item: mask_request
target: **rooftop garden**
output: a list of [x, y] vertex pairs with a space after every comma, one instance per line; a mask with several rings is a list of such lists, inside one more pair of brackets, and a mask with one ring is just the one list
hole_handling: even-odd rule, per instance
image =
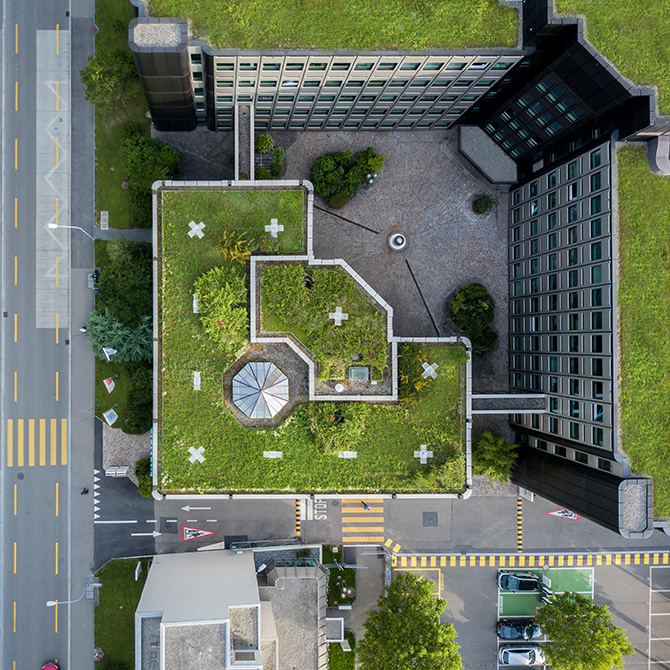
[[[338, 267], [309, 267], [303, 264], [283, 264], [266, 264], [261, 273], [261, 324], [263, 333], [291, 333], [312, 352], [319, 366], [319, 378], [329, 380], [346, 379], [348, 367], [355, 358], [356, 365], [371, 366], [372, 379], [380, 379], [387, 365], [388, 343], [384, 316], [357, 287], [353, 279]], [[339, 309], [343, 316], [342, 320], [330, 318]]]
[[[222, 374], [248, 347], [245, 329], [230, 336], [226, 323], [203, 319], [200, 295], [193, 287], [213, 270], [232, 286], [234, 277], [244, 277], [248, 253], [282, 254], [303, 253], [303, 191], [299, 189], [232, 190], [224, 191], [163, 191], [161, 211], [162, 266], [158, 289], [160, 298], [162, 353], [159, 364], [160, 420], [158, 432], [161, 491], [403, 491], [462, 491], [465, 483], [463, 370], [466, 354], [461, 346], [402, 345], [400, 390], [401, 402], [394, 405], [316, 402], [299, 406], [277, 429], [251, 429], [243, 427], [223, 404]], [[335, 280], [340, 306], [371, 320], [377, 318], [348, 281]], [[267, 241], [265, 227], [275, 217], [284, 228], [276, 240]], [[434, 454], [427, 464], [421, 464], [414, 454], [424, 443]], [[435, 379], [421, 377], [421, 364], [426, 361], [437, 364]], [[205, 448], [203, 463], [190, 463], [188, 447]], [[232, 304], [246, 313], [247, 290], [245, 285]], [[188, 236], [190, 222], [204, 222], [203, 237]], [[317, 279], [312, 283], [312, 300], [331, 278]], [[229, 334], [218, 342], [207, 330], [216, 326]], [[201, 372], [201, 390], [193, 390], [193, 371]], [[263, 451], [282, 451], [282, 459], [264, 459]], [[342, 450], [357, 452], [357, 459], [337, 458]], [[199, 314], [193, 314], [193, 294], [198, 295]], [[323, 306], [333, 304], [324, 295]], [[230, 299], [222, 307], [231, 307]], [[361, 342], [354, 348], [360, 353]]]
[[150, 0], [150, 12], [153, 17], [190, 17], [196, 35], [205, 38], [215, 47], [246, 49], [308, 48], [365, 50], [380, 49], [415, 50], [437, 48], [455, 49], [477, 47], [514, 47], [517, 42], [518, 13], [494, 0], [432, 0], [425, 2], [410, 0], [382, 0], [365, 4], [351, 0], [299, 0], [292, 2], [276, 2], [272, 0], [212, 0], [196, 3], [191, 0]]
[[635, 147], [618, 150], [620, 227], [619, 236], [620, 273], [619, 297], [621, 364], [621, 424], [623, 435], [623, 448], [630, 458], [633, 470], [651, 476], [654, 482], [655, 513], [670, 518], [670, 441], [668, 427], [670, 412], [670, 340], [668, 325], [670, 321], [670, 267], [668, 263], [670, 256], [670, 179], [653, 175], [649, 170], [643, 147]]
[[636, 84], [658, 85], [660, 113], [670, 114], [670, 23], [667, 0], [646, 0], [642, 4], [627, 0], [555, 0], [555, 11], [567, 14], [586, 16], [587, 37], [590, 43], [613, 63], [621, 73]]

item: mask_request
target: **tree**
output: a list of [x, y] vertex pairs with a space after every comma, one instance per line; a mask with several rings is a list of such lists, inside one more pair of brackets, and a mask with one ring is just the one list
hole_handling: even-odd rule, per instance
[[116, 362], [121, 362], [151, 360], [153, 355], [153, 339], [152, 320], [150, 316], [141, 316], [137, 328], [129, 328], [120, 321], [108, 310], [102, 311], [96, 310], [92, 314], [88, 322], [89, 343], [95, 356], [102, 360], [107, 360], [102, 347], [109, 347], [117, 350], [112, 359]]
[[455, 642], [456, 632], [452, 624], [440, 621], [447, 601], [435, 597], [432, 584], [410, 572], [397, 574], [387, 590], [386, 595], [379, 598], [376, 611], [371, 611], [364, 625], [366, 631], [363, 639], [357, 648], [357, 657], [361, 670], [461, 670], [462, 663], [458, 650], [460, 646]]
[[510, 473], [518, 458], [518, 445], [506, 443], [504, 437], [493, 435], [490, 431], [486, 431], [473, 441], [472, 449], [473, 457], [473, 473], [480, 475], [487, 475], [491, 481], [497, 479], [502, 482], [508, 482]]
[[577, 593], [568, 592], [553, 596], [551, 601], [537, 610], [535, 620], [549, 640], [542, 645], [552, 670], [608, 670], [624, 668], [623, 656], [634, 653], [634, 649], [626, 637], [625, 631], [613, 626], [608, 606], [599, 605], [589, 598]]
[[84, 89], [86, 99], [95, 105], [110, 106], [124, 100], [127, 86], [137, 75], [131, 51], [118, 49], [110, 51], [104, 49], [96, 51], [95, 55], [89, 57], [85, 66], [80, 72], [80, 76]]
[[498, 334], [489, 324], [495, 317], [495, 302], [482, 284], [472, 283], [460, 288], [449, 303], [449, 313], [452, 320], [472, 342], [474, 354], [482, 357], [497, 346]]

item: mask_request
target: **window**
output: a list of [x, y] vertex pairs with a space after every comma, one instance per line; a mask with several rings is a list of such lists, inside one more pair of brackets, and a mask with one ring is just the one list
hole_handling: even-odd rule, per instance
[[599, 195], [591, 198], [590, 205], [590, 209], [591, 215], [594, 215], [600, 213], [602, 209], [602, 197]]
[[449, 64], [448, 62], [446, 69], [451, 70], [461, 70], [465, 68], [466, 63], [462, 62], [450, 62]]
[[556, 207], [557, 203], [557, 197], [556, 192], [553, 192], [548, 194], [547, 199], [547, 205], [548, 209], [552, 209]]
[[550, 332], [551, 331], [557, 331], [558, 329], [558, 316], [556, 315], [551, 315], [550, 314], [548, 324]]
[[592, 397], [595, 399], [603, 399], [603, 382], [599, 381], [592, 381]]
[[596, 261], [602, 259], [602, 242], [597, 242], [592, 244], [591, 245], [591, 261]]
[[600, 236], [602, 233], [601, 219], [599, 218], [597, 219], [593, 219], [590, 224], [591, 230], [591, 236], [592, 238]]
[[293, 95], [289, 95], [283, 94], [285, 95], [279, 95], [278, 97], [278, 101], [281, 102], [293, 102], [295, 96]]
[[547, 451], [547, 441], [538, 439], [536, 442], [536, 448], [541, 449], [539, 450]]
[[602, 288], [591, 289], [591, 302], [592, 306], [602, 306]]
[[603, 376], [603, 359], [599, 358], [592, 358], [592, 375], [595, 376], [599, 376], [599, 377]]
[[261, 80], [260, 83], [260, 87], [275, 87], [277, 86], [277, 82], [272, 80]]
[[[565, 447], [561, 445], [554, 445], [554, 454], [561, 457], [566, 457], [567, 453], [567, 451]], [[551, 430], [552, 433], [558, 433], [558, 430], [556, 425], [556, 430]], [[556, 421], [555, 418], [554, 421]]]
[[539, 351], [540, 349], [540, 338], [537, 336], [532, 336], [531, 339], [531, 351]]
[[579, 330], [579, 314], [573, 313], [569, 315], [568, 326], [571, 331]]
[[192, 63], [197, 64], [201, 63], [202, 62], [200, 53], [191, 53], [190, 55], [191, 61]]
[[551, 335], [553, 336], [549, 336], [549, 351], [552, 352], [557, 352], [558, 350], [558, 337], [555, 335]]
[[603, 335], [592, 335], [591, 340], [591, 351], [594, 353], [601, 353], [603, 350]]
[[251, 79], [253, 80], [242, 80], [238, 81], [238, 87], [254, 87], [255, 85], [255, 80]]
[[316, 98], [315, 97], [314, 95], [301, 95], [298, 97], [298, 101], [304, 101], [302, 102], [312, 101]]
[[256, 71], [258, 68], [258, 64], [256, 63], [240, 63], [239, 68], [240, 71]]
[[570, 310], [571, 309], [578, 309], [579, 307], [579, 293], [577, 292], [570, 292], [568, 296], [568, 301]]
[[513, 266], [513, 274], [514, 278], [518, 278], [522, 275], [521, 268], [521, 264], [516, 262]]
[[558, 357], [556, 356], [550, 356], [549, 359], [549, 366], [550, 372], [559, 372], [559, 366]]
[[599, 446], [603, 446], [604, 440], [604, 432], [602, 428], [598, 427], [593, 427], [592, 432], [592, 440], [594, 445]]
[[569, 360], [569, 373], [577, 375], [580, 374], [579, 365], [579, 358], [577, 357], [570, 357]]
[[558, 393], [558, 377], [552, 376], [549, 379], [549, 392], [552, 393]]
[[303, 87], [319, 87], [321, 83], [319, 80], [304, 80], [303, 83]]
[[567, 175], [568, 179], [573, 179], [576, 177], [577, 169], [577, 161], [572, 161], [574, 162], [569, 163], [567, 167]]
[[596, 265], [591, 267], [591, 283], [595, 284], [602, 282], [602, 265]]
[[571, 201], [577, 199], [578, 195], [578, 183], [576, 182], [572, 182], [568, 187], [568, 200]]
[[553, 233], [548, 236], [548, 249], [552, 249], [556, 248], [557, 244], [557, 233]]
[[579, 281], [578, 270], [572, 270], [570, 271], [569, 272], [568, 279], [568, 283], [569, 287], [575, 287], [579, 286]]
[[591, 169], [595, 169], [601, 165], [601, 149], [598, 149], [590, 153], [590, 165]]
[[539, 259], [535, 258], [530, 260], [530, 273], [533, 274], [537, 273], [539, 268], [538, 260]]
[[530, 211], [531, 215], [536, 215], [538, 211], [538, 206], [537, 201], [532, 201], [530, 204]]
[[429, 62], [425, 64], [424, 65], [422, 69], [425, 70], [429, 70], [433, 71], [438, 70], [442, 67], [443, 63], [437, 62]]
[[569, 336], [569, 352], [572, 353], [578, 353], [579, 351], [579, 336], [574, 335], [570, 335], [572, 336]]
[[[570, 438], [575, 440], [579, 440], [580, 433], [579, 424], [575, 422], [570, 422], [569, 427]], [[576, 457], [579, 452], [575, 452], [575, 459]]]
[[372, 70], [373, 66], [373, 63], [370, 63], [360, 62], [355, 65], [355, 70], [361, 70], [368, 71]]
[[281, 69], [281, 67], [280, 63], [263, 63], [262, 68], [262, 70], [267, 71], [277, 71]]
[[572, 222], [576, 221], [579, 217], [578, 209], [578, 205], [572, 205], [568, 207], [568, 222]]
[[365, 83], [361, 80], [350, 80], [346, 83], [346, 87], [362, 87]]
[[514, 209], [512, 213], [513, 217], [513, 223], [518, 223], [520, 220], [520, 211], [517, 207], [517, 209]]
[[579, 401], [575, 400], [571, 400], [570, 403], [570, 416], [574, 418], [579, 418], [580, 414], [580, 410], [579, 408], [580, 404]]
[[[325, 85], [325, 87], [339, 87], [343, 84], [341, 80], [326, 80]], [[284, 85], [288, 85], [286, 84], [281, 84]], [[293, 85], [297, 85], [297, 82], [296, 84]]]
[[555, 294], [549, 296], [548, 301], [548, 309], [551, 311], [556, 311], [558, 308], [558, 296]]
[[553, 188], [555, 187], [557, 182], [556, 177], [556, 172], [554, 171], [547, 175], [547, 187], [549, 188]]
[[534, 220], [530, 221], [530, 236], [537, 235], [538, 231], [538, 222], [535, 218]]
[[328, 102], [336, 100], [334, 95], [320, 95], [318, 99], [319, 102]]
[[597, 172], [590, 176], [590, 188], [591, 192], [601, 189], [601, 173]]
[[568, 260], [570, 267], [579, 263], [579, 249], [580, 248], [576, 247], [569, 250], [568, 255]]
[[559, 409], [558, 402], [558, 398], [554, 397], [550, 397], [550, 401], [549, 406], [551, 414], [552, 413], [558, 413]]
[[516, 242], [520, 240], [520, 233], [521, 229], [519, 225], [513, 229], [513, 241]]
[[604, 414], [604, 406], [600, 404], [593, 404], [592, 409], [592, 416], [593, 422], [602, 423]]
[[538, 293], [539, 291], [539, 281], [537, 278], [533, 278], [530, 282], [530, 289], [531, 293]]
[[517, 281], [515, 283], [514, 281], [514, 285], [513, 296], [517, 296], [521, 294], [521, 282]]
[[556, 213], [550, 213], [548, 216], [547, 220], [548, 224], [548, 229], [553, 229], [556, 225], [557, 218]]
[[530, 197], [534, 197], [537, 196], [538, 190], [538, 183], [536, 179], [535, 181], [531, 182], [529, 187]]
[[308, 65], [308, 70], [317, 71], [325, 71], [327, 68], [327, 63], [315, 63], [313, 62]]
[[557, 255], [555, 254], [550, 254], [548, 257], [548, 270], [552, 270], [556, 269], [557, 265]]
[[531, 241], [530, 246], [530, 254], [533, 255], [537, 254], [539, 248], [538, 243], [538, 239], [535, 239]]
[[[576, 461], [583, 464], [588, 464], [588, 456], [585, 452], [575, 451], [574, 453], [574, 457], [575, 461]], [[571, 425], [571, 434], [572, 432], [572, 423]], [[579, 430], [577, 430], [577, 435], [579, 434]], [[579, 438], [574, 438], [577, 439]]]
[[217, 63], [216, 67], [217, 71], [230, 71], [234, 70], [234, 63]]
[[558, 290], [557, 274], [552, 274], [548, 276], [548, 290]]
[[333, 63], [331, 66], [331, 70], [336, 71], [344, 71], [349, 70], [349, 69], [351, 65], [350, 63]]
[[611, 472], [612, 470], [612, 462], [609, 460], [598, 458], [597, 461], [597, 468], [607, 472]]
[[580, 383], [579, 379], [571, 378], [570, 381], [570, 395], [575, 396], [579, 396], [580, 392]]
[[390, 63], [386, 62], [388, 63], [380, 63], [377, 67], [378, 70], [390, 71], [394, 70], [397, 66], [397, 63]]

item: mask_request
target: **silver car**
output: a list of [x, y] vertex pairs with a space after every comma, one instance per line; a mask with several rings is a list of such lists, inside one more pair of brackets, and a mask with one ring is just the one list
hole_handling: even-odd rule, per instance
[[528, 646], [504, 646], [499, 649], [499, 659], [501, 665], [512, 666], [533, 666], [546, 664], [545, 657], [541, 647], [537, 645], [530, 645]]

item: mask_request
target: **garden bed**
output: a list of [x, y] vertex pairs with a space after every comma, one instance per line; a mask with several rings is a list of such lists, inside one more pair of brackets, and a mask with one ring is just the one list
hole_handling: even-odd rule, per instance
[[328, 593], [328, 607], [336, 607], [339, 605], [351, 605], [355, 600], [355, 595], [351, 596], [343, 595], [343, 588], [356, 588], [356, 570], [353, 568], [342, 568], [334, 567], [335, 562], [340, 565], [344, 564], [342, 547], [340, 544], [340, 551], [334, 553], [329, 545], [323, 545], [322, 550], [322, 564], [328, 568], [329, 572]]

